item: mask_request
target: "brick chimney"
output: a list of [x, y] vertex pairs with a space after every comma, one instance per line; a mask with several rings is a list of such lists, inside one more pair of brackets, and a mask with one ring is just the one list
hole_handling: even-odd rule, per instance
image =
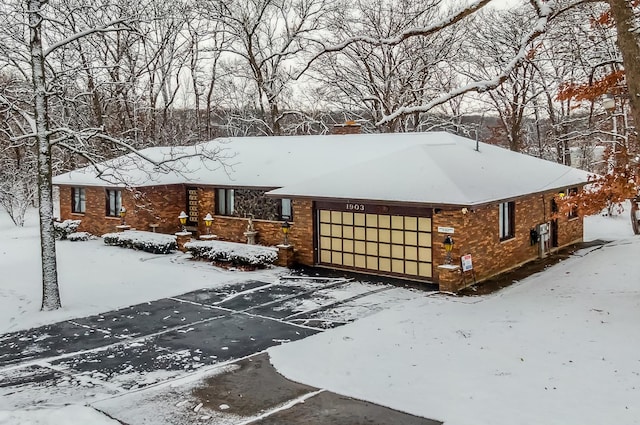
[[342, 124], [336, 124], [333, 126], [331, 134], [336, 135], [357, 134], [361, 134], [361, 125], [353, 120], [349, 120]]

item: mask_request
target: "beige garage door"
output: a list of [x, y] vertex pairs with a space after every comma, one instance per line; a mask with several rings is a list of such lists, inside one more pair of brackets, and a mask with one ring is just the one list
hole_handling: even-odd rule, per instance
[[318, 209], [317, 213], [318, 223], [318, 241], [319, 263], [344, 268], [352, 268], [384, 274], [406, 275], [419, 279], [428, 279], [432, 277], [432, 257], [431, 218], [427, 217]]

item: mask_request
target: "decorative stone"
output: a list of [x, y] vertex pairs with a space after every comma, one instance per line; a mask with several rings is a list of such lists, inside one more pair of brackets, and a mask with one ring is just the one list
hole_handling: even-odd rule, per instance
[[206, 234], [204, 235], [200, 235], [199, 238], [201, 240], [214, 240], [218, 238], [218, 236], [216, 235], [210, 234]]
[[126, 231], [131, 229], [131, 226], [129, 225], [118, 225], [116, 226], [117, 232], [121, 232]]

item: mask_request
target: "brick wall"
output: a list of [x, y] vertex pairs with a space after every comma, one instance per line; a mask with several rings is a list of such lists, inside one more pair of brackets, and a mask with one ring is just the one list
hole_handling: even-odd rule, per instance
[[[186, 195], [185, 188], [181, 185], [173, 185], [171, 186], [159, 186], [132, 190], [122, 189], [122, 203], [126, 210], [126, 224], [138, 230], [151, 231], [149, 225], [153, 223], [158, 224], [157, 231], [161, 233], [174, 233], [180, 230], [180, 225], [177, 217], [184, 208], [186, 201]], [[96, 235], [100, 235], [116, 231], [116, 226], [121, 224], [121, 219], [117, 217], [106, 217], [105, 187], [86, 187], [86, 212], [82, 214], [71, 213], [71, 187], [60, 186], [60, 219], [78, 219], [83, 220], [78, 231], [86, 231]]]
[[[439, 226], [455, 228], [453, 259], [457, 265], [460, 255], [471, 254], [477, 279], [482, 280], [537, 258], [539, 246], [529, 244], [529, 231], [538, 224], [550, 221], [550, 209], [552, 194], [525, 197], [515, 202], [515, 237], [504, 241], [499, 241], [498, 226], [498, 204], [463, 213], [461, 209], [442, 210], [433, 214], [433, 256], [434, 270], [444, 262], [445, 255], [442, 244], [445, 234], [436, 232]], [[127, 210], [126, 223], [137, 230], [151, 230], [149, 224], [158, 224], [157, 232], [171, 234], [181, 230], [177, 215], [186, 208], [186, 188], [182, 185], [142, 188], [134, 191], [123, 190], [123, 205]], [[122, 220], [118, 217], [105, 217], [105, 187], [86, 187], [86, 214], [71, 214], [71, 187], [62, 186], [60, 190], [60, 219], [82, 219], [79, 231], [87, 231], [97, 235], [115, 231]], [[288, 239], [294, 247], [296, 262], [310, 266], [315, 264], [313, 202], [308, 200], [294, 200], [292, 204], [294, 216]], [[211, 232], [223, 240], [245, 243], [247, 239], [244, 235], [248, 222], [247, 218], [214, 216]], [[254, 228], [258, 232], [257, 243], [264, 245], [275, 245], [283, 243], [282, 222], [254, 219]], [[564, 216], [558, 220], [558, 246], [562, 247], [582, 240], [583, 230], [583, 220], [579, 218], [569, 220]], [[198, 204], [200, 221], [195, 236], [207, 233], [203, 220], [207, 213], [214, 214], [215, 192], [214, 188], [199, 188]]]
[[[445, 253], [442, 243], [446, 235], [437, 231], [438, 226], [455, 228], [454, 238], [455, 244], [452, 255], [455, 264], [459, 264], [460, 256], [471, 253], [477, 280], [482, 280], [538, 258], [539, 244], [530, 245], [530, 230], [540, 224], [550, 221], [550, 211], [552, 194], [529, 196], [515, 201], [515, 237], [500, 242], [499, 235], [499, 213], [498, 204], [487, 206], [464, 214], [461, 209], [442, 211], [433, 215], [433, 237], [434, 267], [444, 264]], [[569, 220], [565, 217], [558, 219], [558, 246], [562, 247], [583, 240], [583, 220], [579, 218]]]

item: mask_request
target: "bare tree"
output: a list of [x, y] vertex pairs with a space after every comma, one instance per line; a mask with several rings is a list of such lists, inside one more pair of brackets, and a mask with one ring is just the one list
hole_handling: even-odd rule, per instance
[[[133, 151], [145, 160], [152, 160], [136, 149], [130, 138], [110, 136], [105, 126], [95, 127], [95, 121], [105, 118], [96, 114], [98, 109], [94, 101], [100, 94], [97, 76], [104, 70], [114, 72], [110, 63], [103, 66], [88, 56], [89, 47], [77, 48], [77, 44], [102, 34], [143, 35], [144, 24], [155, 21], [153, 4], [140, 2], [119, 3], [84, 1], [11, 0], [2, 6], [0, 49], [8, 55], [0, 59], [5, 70], [22, 79], [21, 85], [27, 89], [19, 95], [8, 90], [0, 94], [0, 106], [14, 125], [6, 133], [11, 144], [17, 146], [33, 143], [37, 165], [31, 175], [37, 178], [38, 202], [41, 245], [43, 293], [42, 310], [58, 309], [61, 304], [59, 295], [56, 254], [53, 223], [52, 171], [55, 153], [65, 151], [75, 156], [83, 164], [97, 164], [107, 158]], [[178, 158], [173, 157], [155, 165], [168, 171]], [[202, 154], [193, 150], [181, 154], [196, 155]], [[99, 18], [83, 20], [90, 14]]]
[[259, 113], [254, 120], [254, 124], [260, 124], [262, 133], [269, 135], [283, 134], [282, 119], [292, 112], [287, 106], [287, 97], [291, 94], [289, 86], [300, 64], [296, 60], [306, 54], [313, 42], [311, 37], [319, 36], [331, 14], [336, 12], [335, 0], [241, 0], [232, 4], [224, 2], [211, 3], [203, 11], [203, 18], [221, 22], [221, 30], [225, 32], [231, 44], [224, 50], [232, 55], [227, 62], [228, 69], [238, 83], [231, 83], [242, 87], [246, 90], [250, 89], [251, 102], [244, 105], [243, 110], [254, 110]]
[[[336, 52], [330, 52], [317, 60], [311, 67], [313, 77], [319, 83], [323, 101], [353, 114], [362, 113], [361, 117], [378, 123], [397, 109], [418, 106], [437, 96], [451, 76], [447, 72], [448, 64], [458, 59], [460, 41], [464, 36], [461, 28], [452, 27], [429, 36], [411, 39], [399, 44], [385, 44], [378, 46], [366, 43], [353, 43]], [[416, 25], [424, 25], [440, 18], [441, 13], [438, 0], [427, 0], [417, 1], [357, 0], [350, 9], [351, 15], [346, 14], [332, 26], [333, 36], [337, 39], [348, 39], [363, 35], [379, 39], [387, 38]], [[424, 130], [428, 117], [418, 112], [397, 117], [375, 125], [375, 130], [387, 132]]]

